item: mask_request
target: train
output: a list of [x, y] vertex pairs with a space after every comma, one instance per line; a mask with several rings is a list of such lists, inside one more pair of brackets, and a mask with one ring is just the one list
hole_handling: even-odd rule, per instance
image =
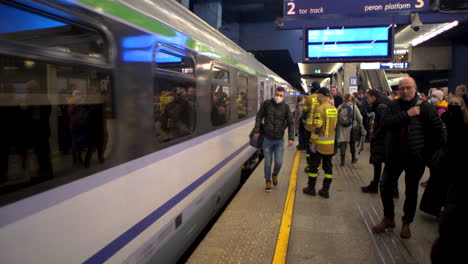
[[242, 167], [258, 154], [258, 150], [248, 145], [248, 136], [254, 125], [256, 113], [262, 102], [271, 98], [277, 86], [286, 89], [286, 100], [293, 110], [297, 90], [247, 52], [175, 1], [99, 0], [1, 0], [0, 61], [0, 146], [0, 263], [175, 263], [239, 186]]

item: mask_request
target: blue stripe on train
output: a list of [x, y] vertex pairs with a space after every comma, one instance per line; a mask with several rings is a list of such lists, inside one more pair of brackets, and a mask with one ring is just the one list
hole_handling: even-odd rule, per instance
[[250, 145], [247, 143], [226, 158], [183, 190], [173, 197], [160, 207], [155, 210], [143, 219], [107, 245], [83, 263], [102, 263], [106, 261], [140, 234], [144, 231], [165, 214], [202, 184]]

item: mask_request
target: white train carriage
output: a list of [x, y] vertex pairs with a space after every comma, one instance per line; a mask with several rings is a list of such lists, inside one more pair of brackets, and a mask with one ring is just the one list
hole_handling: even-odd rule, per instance
[[248, 145], [248, 135], [253, 126], [256, 112], [261, 102], [271, 97], [275, 87], [282, 86], [287, 90], [288, 102], [294, 103], [295, 91], [290, 85], [224, 36], [174, 1], [87, 0], [19, 1], [0, 1], [0, 82], [0, 117], [3, 122], [0, 131], [0, 263], [174, 263], [222, 206], [239, 184], [241, 167], [257, 150]]

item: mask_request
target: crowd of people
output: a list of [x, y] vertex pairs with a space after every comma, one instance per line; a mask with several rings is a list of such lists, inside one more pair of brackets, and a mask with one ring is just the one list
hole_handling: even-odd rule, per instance
[[[356, 143], [370, 142], [370, 159], [374, 172], [373, 178], [369, 185], [360, 187], [363, 193], [380, 193], [384, 216], [381, 221], [371, 228], [376, 234], [396, 226], [395, 219], [394, 198], [399, 197], [398, 181], [403, 171], [405, 172], [405, 198], [401, 222], [400, 237], [408, 240], [411, 236], [411, 227], [417, 207], [419, 185], [427, 166], [430, 172], [429, 180], [420, 184], [425, 188], [420, 205], [421, 211], [440, 218], [440, 236], [434, 243], [431, 254], [432, 263], [451, 263], [462, 258], [462, 241], [467, 234], [462, 225], [466, 220], [467, 202], [466, 188], [467, 180], [461, 167], [463, 163], [463, 151], [468, 149], [466, 137], [468, 130], [468, 88], [464, 85], [456, 87], [454, 94], [450, 93], [446, 96], [442, 90], [433, 90], [428, 97], [418, 91], [416, 81], [410, 77], [400, 79], [398, 91], [384, 92], [369, 90], [365, 93], [340, 95], [335, 89], [320, 88], [319, 83], [313, 83], [310, 95], [297, 97], [294, 129], [299, 138], [298, 150], [307, 150], [307, 161], [308, 185], [302, 190], [305, 194], [314, 196], [320, 162], [324, 171], [323, 188], [317, 192], [323, 197], [330, 198], [330, 186], [333, 178], [331, 156], [340, 152], [340, 166], [346, 166], [345, 152], [348, 144], [351, 151], [351, 163], [357, 163]], [[279, 122], [276, 138], [282, 137], [284, 129], [293, 125], [283, 122], [287, 119], [284, 114], [281, 120], [265, 120], [265, 124]], [[270, 175], [271, 155], [265, 166], [266, 191], [271, 191], [271, 182]], [[264, 116], [270, 116], [264, 104], [257, 115], [256, 126], [257, 134]], [[273, 177], [276, 184], [280, 166], [275, 167]], [[279, 103], [274, 99], [269, 103], [275, 105]], [[264, 151], [271, 147], [264, 143]], [[274, 154], [282, 156], [282, 151]], [[264, 137], [269, 138], [268, 132]]]

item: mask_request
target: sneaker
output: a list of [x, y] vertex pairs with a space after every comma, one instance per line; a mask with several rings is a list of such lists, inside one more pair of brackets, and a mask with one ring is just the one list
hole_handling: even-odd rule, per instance
[[265, 192], [269, 192], [267, 193], [271, 192], [271, 181], [266, 181], [266, 182]]
[[273, 185], [276, 186], [278, 183], [278, 176], [277, 175], [273, 175], [272, 177], [273, 181]]

